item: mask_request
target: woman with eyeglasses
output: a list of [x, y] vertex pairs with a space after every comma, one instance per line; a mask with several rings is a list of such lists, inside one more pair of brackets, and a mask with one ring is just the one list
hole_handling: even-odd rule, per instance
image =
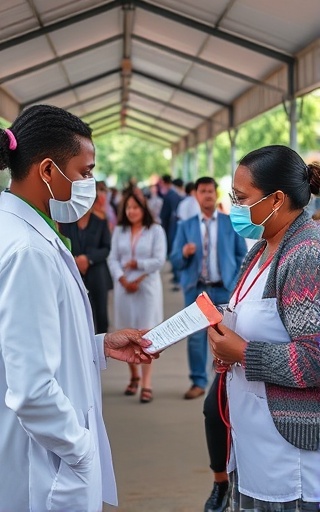
[[233, 185], [233, 202], [230, 214], [234, 229], [242, 236], [259, 240], [247, 255], [235, 289], [221, 324], [209, 330], [209, 342], [215, 358], [223, 362], [228, 396], [232, 443], [229, 469], [233, 478], [232, 510], [301, 510], [318, 511], [320, 502], [320, 256], [320, 229], [305, 210], [312, 194], [319, 194], [320, 182], [320, 163], [306, 165], [297, 153], [288, 147], [276, 145], [254, 150], [242, 159], [235, 173]]

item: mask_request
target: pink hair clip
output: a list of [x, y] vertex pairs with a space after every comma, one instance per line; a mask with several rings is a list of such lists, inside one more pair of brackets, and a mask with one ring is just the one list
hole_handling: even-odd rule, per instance
[[10, 129], [6, 129], [3, 131], [5, 131], [9, 139], [9, 149], [11, 150], [15, 150], [17, 147], [17, 141], [14, 134], [13, 133]]

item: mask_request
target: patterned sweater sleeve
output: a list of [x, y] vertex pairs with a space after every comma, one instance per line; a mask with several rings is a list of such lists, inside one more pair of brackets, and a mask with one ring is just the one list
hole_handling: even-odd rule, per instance
[[274, 270], [275, 278], [275, 291], [279, 313], [285, 327], [291, 339], [289, 343], [274, 344], [256, 341], [249, 341], [245, 356], [246, 378], [250, 381], [263, 381], [268, 383], [297, 388], [320, 387], [320, 237], [304, 237], [304, 239], [288, 245], [281, 255]]

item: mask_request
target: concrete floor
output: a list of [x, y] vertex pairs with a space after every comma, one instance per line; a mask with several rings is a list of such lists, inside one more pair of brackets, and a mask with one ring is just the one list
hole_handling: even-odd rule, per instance
[[[153, 379], [154, 401], [149, 404], [140, 404], [138, 397], [125, 397], [123, 392], [128, 382], [129, 374], [127, 365], [113, 360], [108, 362], [108, 370], [102, 375], [104, 416], [112, 448], [119, 495], [119, 509], [105, 505], [104, 512], [116, 511], [121, 512], [202, 512], [204, 504], [212, 489], [212, 477], [210, 471], [204, 431], [204, 421], [202, 412], [203, 398], [187, 401], [181, 398], [190, 385], [188, 371], [185, 339], [164, 351], [159, 360], [154, 362]], [[163, 274], [165, 319], [184, 307], [182, 292], [171, 292], [170, 267], [166, 264]], [[112, 295], [110, 301], [110, 311], [112, 319]]]

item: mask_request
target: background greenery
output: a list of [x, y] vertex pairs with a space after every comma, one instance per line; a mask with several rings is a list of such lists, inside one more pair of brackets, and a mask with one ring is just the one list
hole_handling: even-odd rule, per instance
[[[133, 175], [139, 183], [154, 174], [160, 175], [171, 171], [171, 164], [164, 156], [163, 147], [128, 135], [114, 134], [96, 139], [97, 155], [97, 171], [103, 175], [117, 177], [117, 185], [121, 186]], [[239, 128], [236, 141], [237, 150], [235, 155], [237, 160], [250, 151], [269, 144], [280, 144], [289, 145], [289, 133], [290, 129], [288, 117], [283, 106], [281, 105], [276, 108], [246, 123]], [[304, 157], [308, 152], [320, 150], [320, 89], [297, 100], [298, 123], [297, 124], [299, 153]], [[215, 139], [213, 155], [214, 163], [214, 175], [218, 179], [231, 174], [230, 142], [228, 133], [224, 132]], [[200, 144], [198, 148], [198, 175], [200, 176], [208, 174], [206, 150], [206, 144]], [[177, 159], [176, 164], [179, 176], [182, 177], [183, 158], [181, 154]]]
[[[139, 182], [146, 182], [152, 176], [171, 172], [171, 163], [168, 157], [168, 149], [156, 144], [128, 134], [115, 132], [95, 139], [96, 153], [96, 167], [95, 174], [97, 179], [106, 179], [111, 186], [123, 187], [132, 176]], [[289, 123], [287, 115], [282, 105], [262, 115], [239, 127], [236, 142], [237, 149], [236, 156], [237, 160], [253, 149], [270, 144], [282, 144], [289, 145]], [[299, 153], [304, 157], [313, 151], [320, 151], [320, 89], [298, 100], [298, 121], [297, 125]], [[213, 155], [214, 165], [214, 175], [218, 180], [225, 176], [231, 176], [230, 142], [228, 133], [224, 132], [215, 139]], [[198, 176], [208, 175], [208, 169], [205, 143], [198, 146]], [[183, 176], [182, 170], [183, 158], [181, 154], [176, 160], [176, 166], [179, 177]], [[8, 183], [8, 173], [0, 173], [0, 189]], [[0, 119], [0, 126], [5, 128], [9, 124]]]

